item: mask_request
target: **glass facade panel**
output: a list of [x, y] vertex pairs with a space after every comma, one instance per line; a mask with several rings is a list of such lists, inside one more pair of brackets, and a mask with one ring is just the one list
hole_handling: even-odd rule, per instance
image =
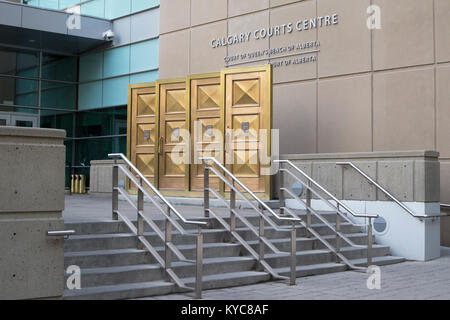
[[9, 77], [0, 77], [0, 104], [5, 105], [14, 105], [33, 106], [37, 106], [38, 88], [38, 81], [32, 80], [20, 79]]
[[79, 85], [79, 90], [78, 109], [81, 110], [97, 108], [102, 106], [102, 81], [94, 81], [96, 82], [91, 82]]
[[128, 87], [130, 76], [126, 76], [124, 77], [116, 78], [105, 80], [103, 82], [103, 106], [113, 106], [122, 105], [127, 103]]
[[132, 0], [131, 3], [131, 9], [133, 13], [136, 12], [150, 8], [154, 7], [158, 5], [159, 5], [159, 0]]
[[73, 129], [74, 113], [64, 113], [60, 111], [48, 110], [41, 110], [41, 116], [40, 120], [42, 128], [65, 129], [67, 133], [67, 137], [73, 137], [74, 130]]
[[18, 51], [14, 49], [4, 48], [0, 47], [0, 74], [7, 75], [13, 75], [17, 76], [37, 78], [39, 74], [39, 56], [38, 52], [24, 51]]
[[146, 41], [131, 45], [131, 57], [130, 61], [131, 66], [130, 68], [131, 73], [154, 69], [158, 69], [158, 39]]
[[79, 80], [84, 81], [97, 80], [102, 78], [103, 74], [103, 52], [98, 52], [90, 54], [82, 55], [80, 58], [80, 69]]
[[110, 108], [87, 111], [77, 113], [77, 126], [76, 137], [83, 137], [106, 136], [127, 134], [127, 110], [126, 106], [117, 107], [117, 108]]
[[131, 76], [130, 77], [130, 83], [150, 82], [152, 82], [158, 79], [158, 71], [153, 71], [149, 72], [146, 72], [135, 74]]
[[125, 74], [129, 73], [130, 69], [130, 48], [131, 47], [127, 46], [117, 48], [104, 51], [104, 62], [103, 77], [111, 77]]
[[86, 15], [98, 17], [103, 18], [105, 17], [105, 0], [95, 0], [87, 2], [81, 4], [81, 13], [82, 15]]
[[41, 98], [41, 107], [44, 108], [69, 109], [76, 110], [76, 101], [77, 89], [75, 84], [69, 84], [54, 82], [42, 81]]
[[121, 16], [127, 15], [131, 13], [131, 0], [105, 0], [105, 17], [108, 19], [113, 19], [117, 18]]
[[77, 82], [77, 57], [58, 56], [60, 55], [43, 54], [42, 75], [43, 79], [64, 81], [71, 82]]

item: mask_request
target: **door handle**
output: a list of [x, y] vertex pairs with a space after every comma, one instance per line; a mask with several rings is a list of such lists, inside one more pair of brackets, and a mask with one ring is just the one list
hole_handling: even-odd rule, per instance
[[163, 153], [163, 149], [164, 137], [160, 137], [159, 144], [159, 151], [158, 149], [159, 154], [162, 154]]

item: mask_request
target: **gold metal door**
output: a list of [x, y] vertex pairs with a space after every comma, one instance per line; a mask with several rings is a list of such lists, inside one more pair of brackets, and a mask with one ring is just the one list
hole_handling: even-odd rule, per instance
[[[185, 79], [178, 79], [164, 82], [157, 82], [159, 87], [159, 106], [160, 122], [159, 153], [159, 188], [164, 190], [185, 190], [188, 183], [189, 152], [186, 152], [186, 147], [189, 140], [185, 133], [189, 131], [188, 120], [189, 111], [186, 93], [186, 84]], [[181, 144], [184, 144], [184, 148], [180, 148]]]
[[[191, 173], [190, 182], [191, 180], [190, 189], [193, 191], [203, 191], [203, 186], [204, 163], [198, 159], [204, 156], [216, 157], [219, 161], [223, 162], [223, 104], [221, 100], [221, 90], [220, 73], [208, 74], [192, 76], [187, 79], [190, 86], [191, 129], [191, 150], [192, 150], [190, 171]], [[219, 187], [219, 180], [211, 175], [209, 185], [217, 190]]]
[[131, 136], [131, 142], [130, 159], [143, 174], [152, 183], [156, 183], [156, 178], [155, 173], [157, 169], [157, 161], [156, 157], [158, 132], [157, 127], [157, 116], [155, 84], [151, 83], [144, 87], [130, 88], [131, 92], [131, 107], [129, 111], [132, 121], [129, 124], [129, 136]]
[[[272, 72], [271, 66], [223, 70], [222, 77], [225, 87], [226, 138], [225, 145], [226, 154], [225, 159], [228, 169], [234, 174], [248, 187], [255, 192], [264, 193], [270, 198], [270, 176], [263, 173], [262, 169], [267, 167], [271, 163], [265, 163], [270, 152], [270, 131], [272, 118], [271, 113], [272, 91], [271, 80]], [[260, 129], [266, 129], [266, 138], [262, 140]]]

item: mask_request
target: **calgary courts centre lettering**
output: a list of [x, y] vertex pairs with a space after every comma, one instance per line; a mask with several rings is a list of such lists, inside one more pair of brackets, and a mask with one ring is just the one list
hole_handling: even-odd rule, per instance
[[[242, 32], [222, 37], [213, 38], [210, 42], [210, 46], [214, 49], [227, 46], [231, 46], [243, 43], [290, 34], [294, 32], [300, 32], [333, 26], [339, 24], [339, 15], [335, 13], [333, 14], [305, 19], [301, 19], [295, 22], [290, 22], [251, 31]], [[284, 47], [258, 50], [253, 52], [245, 52], [225, 57], [224, 60], [228, 67], [247, 63], [267, 60], [270, 56], [275, 59], [282, 58], [290, 58], [295, 56], [304, 55], [304, 57], [289, 59], [273, 63], [274, 67], [292, 65], [310, 62], [314, 62], [318, 59], [315, 54], [319, 52], [320, 43], [317, 41], [309, 41], [302, 43], [294, 43]]]

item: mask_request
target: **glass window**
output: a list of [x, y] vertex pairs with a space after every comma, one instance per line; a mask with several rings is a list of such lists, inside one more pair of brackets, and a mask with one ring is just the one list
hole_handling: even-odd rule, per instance
[[116, 138], [95, 139], [77, 140], [75, 141], [76, 147], [76, 166], [90, 166], [90, 160], [103, 160], [108, 159], [108, 153], [126, 153], [126, 137], [114, 137]]
[[37, 78], [39, 73], [39, 55], [37, 52], [27, 51], [19, 51], [12, 49], [4, 48], [0, 48], [0, 74], [7, 75], [12, 75]]
[[151, 40], [131, 45], [131, 73], [138, 72], [153, 69], [158, 69], [158, 40], [154, 39], [156, 40]]
[[76, 96], [77, 92], [76, 89], [76, 85], [65, 84], [56, 82], [42, 81], [41, 86], [41, 107], [46, 108], [71, 109], [76, 109]]
[[103, 106], [113, 106], [122, 105], [127, 103], [128, 95], [128, 86], [130, 78], [128, 75], [124, 77], [116, 78], [105, 80], [103, 82]]
[[111, 77], [129, 73], [130, 68], [130, 46], [126, 46], [117, 48], [104, 51], [104, 64], [103, 77]]
[[151, 72], [146, 72], [135, 74], [130, 76], [130, 83], [150, 82], [152, 82], [158, 79], [158, 71], [149, 71]]
[[79, 85], [79, 96], [78, 109], [83, 110], [93, 108], [97, 108], [102, 106], [102, 81], [95, 81], [97, 82], [92, 82]]
[[131, 0], [105, 0], [105, 17], [108, 19], [114, 19], [121, 16], [127, 15], [131, 13]]
[[127, 133], [127, 110], [126, 106], [121, 106], [123, 107], [102, 109], [82, 112], [77, 113], [77, 131], [76, 136], [79, 137], [108, 136], [113, 135], [121, 135]]
[[85, 81], [101, 79], [103, 74], [103, 52], [98, 52], [94, 53], [88, 54], [80, 56], [80, 81]]
[[57, 55], [47, 54], [43, 54], [42, 74], [42, 78], [50, 80], [57, 80], [71, 82], [77, 82], [77, 58]]
[[0, 104], [5, 105], [37, 106], [38, 90], [38, 81], [34, 80], [16, 79], [17, 78], [0, 77]]
[[159, 0], [132, 0], [132, 12], [135, 12], [150, 8], [155, 7], [155, 6], [159, 5]]
[[105, 17], [105, 0], [94, 0], [81, 4], [81, 13], [82, 15], [86, 15], [98, 17], [103, 18]]
[[66, 130], [67, 137], [73, 137], [73, 125], [74, 113], [64, 113], [60, 111], [48, 110], [41, 110], [40, 124], [42, 128], [46, 128], [61, 129]]

